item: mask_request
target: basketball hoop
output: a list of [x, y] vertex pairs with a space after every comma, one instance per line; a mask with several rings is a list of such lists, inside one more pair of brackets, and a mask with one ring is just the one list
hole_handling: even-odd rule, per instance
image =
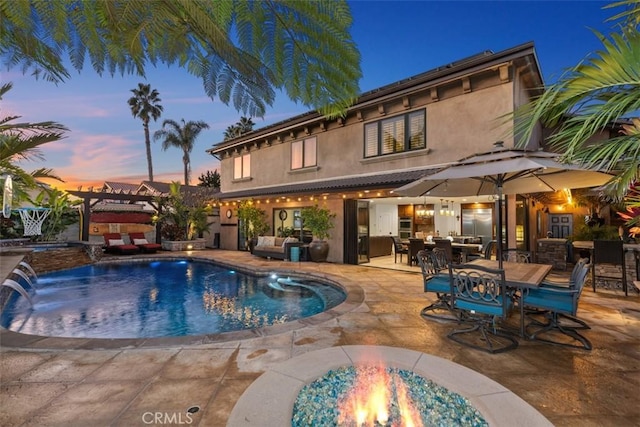
[[46, 218], [50, 212], [50, 208], [22, 208], [18, 210], [23, 224], [24, 230], [24, 236], [34, 236], [42, 234], [41, 229], [43, 223]]

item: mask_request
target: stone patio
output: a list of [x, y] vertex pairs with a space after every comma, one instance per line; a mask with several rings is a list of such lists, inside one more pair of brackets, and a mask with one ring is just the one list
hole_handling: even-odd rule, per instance
[[[470, 368], [497, 382], [523, 399], [557, 426], [639, 426], [640, 414], [637, 398], [640, 387], [640, 297], [625, 297], [603, 292], [593, 293], [585, 288], [578, 313], [593, 328], [585, 333], [595, 346], [591, 352], [520, 340], [520, 348], [503, 354], [492, 355], [462, 347], [445, 337], [454, 325], [423, 320], [419, 314], [430, 298], [423, 293], [420, 274], [369, 267], [331, 264], [294, 263], [257, 258], [245, 252], [209, 250], [189, 254], [251, 269], [296, 271], [327, 277], [344, 284], [355, 294], [347, 305], [336, 311], [290, 325], [250, 332], [223, 334], [216, 336], [137, 340], [95, 340], [33, 337], [2, 331], [0, 337], [0, 426], [130, 426], [150, 424], [216, 426], [226, 425], [235, 403], [254, 380], [273, 366], [310, 351], [349, 345], [378, 345], [404, 348], [440, 357]], [[161, 256], [176, 256], [175, 252]]]

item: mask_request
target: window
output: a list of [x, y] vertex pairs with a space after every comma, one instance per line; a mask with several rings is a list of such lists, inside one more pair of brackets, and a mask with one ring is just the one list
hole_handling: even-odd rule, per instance
[[234, 158], [234, 179], [238, 179], [249, 178], [251, 173], [250, 168], [250, 154], [245, 154]]
[[291, 168], [292, 170], [315, 166], [317, 165], [316, 146], [316, 137], [312, 137], [303, 140], [292, 142], [291, 147]]
[[402, 115], [385, 119], [365, 125], [364, 134], [364, 157], [372, 157], [421, 149], [426, 148], [425, 119], [425, 111], [421, 110]]

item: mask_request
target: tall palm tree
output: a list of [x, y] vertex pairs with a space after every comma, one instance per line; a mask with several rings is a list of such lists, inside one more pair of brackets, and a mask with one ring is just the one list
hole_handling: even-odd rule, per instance
[[143, 123], [148, 169], [148, 173], [149, 181], [153, 182], [153, 171], [151, 149], [149, 129], [149, 123], [150, 119], [156, 120], [161, 116], [163, 109], [157, 89], [151, 89], [150, 84], [139, 83], [137, 89], [130, 90], [134, 95], [128, 100], [128, 104], [131, 109], [132, 114], [134, 118], [140, 118]]
[[249, 118], [242, 116], [239, 121], [232, 125], [228, 126], [224, 132], [224, 141], [238, 137], [246, 133], [253, 131], [253, 128], [255, 125], [251, 118]]
[[347, 0], [328, 0], [310, 1], [288, 0], [179, 1], [169, 0], [136, 1], [124, 0], [96, 1], [58, 0], [44, 3], [40, 0], [0, 1], [3, 22], [0, 26], [0, 60], [9, 68], [15, 67], [56, 83], [70, 77], [62, 59], [68, 54], [73, 67], [79, 71], [89, 62], [98, 73], [136, 73], [142, 77], [148, 64], [176, 64], [200, 79], [207, 94], [253, 117], [262, 117], [275, 100], [276, 90], [283, 90], [290, 98], [329, 116], [343, 115], [359, 94], [358, 82], [361, 76], [359, 51], [350, 34], [352, 18]]
[[[547, 142], [563, 154], [565, 161], [582, 164], [587, 167], [618, 171], [617, 177], [609, 185], [610, 191], [619, 197], [624, 196], [634, 183], [640, 182], [640, 97], [640, 33], [637, 27], [640, 20], [640, 3], [634, 0], [611, 3], [608, 7], [626, 6], [626, 10], [608, 20], [622, 19], [618, 33], [612, 33], [608, 37], [596, 32], [603, 45], [602, 49], [587, 56], [585, 60], [569, 70], [556, 82], [546, 88], [543, 94], [515, 112], [515, 134], [520, 136], [522, 142], [528, 141], [537, 130], [538, 123], [554, 131]], [[607, 131], [612, 124], [617, 124], [617, 133], [611, 138], [596, 144], [591, 144], [592, 136]], [[627, 206], [640, 206], [636, 196], [627, 200]]]
[[[43, 178], [53, 179], [63, 182], [51, 169], [43, 167], [28, 173], [16, 163], [22, 160], [42, 160], [43, 156], [39, 146], [47, 143], [57, 141], [64, 138], [64, 132], [69, 130], [62, 125], [51, 121], [35, 123], [13, 122], [21, 116], [8, 116], [0, 118], [0, 176], [12, 175], [14, 204], [27, 198], [27, 190], [35, 188], [38, 184], [37, 180]], [[0, 100], [12, 87], [11, 83], [0, 85]]]
[[162, 129], [154, 132], [154, 141], [162, 140], [162, 149], [166, 151], [170, 147], [176, 147], [182, 149], [183, 153], [184, 173], [184, 180], [185, 186], [189, 186], [191, 168], [190, 165], [190, 153], [195, 145], [195, 141], [202, 130], [209, 128], [209, 125], [203, 121], [192, 121], [186, 122], [181, 118], [182, 126], [174, 120], [166, 119], [163, 123]]

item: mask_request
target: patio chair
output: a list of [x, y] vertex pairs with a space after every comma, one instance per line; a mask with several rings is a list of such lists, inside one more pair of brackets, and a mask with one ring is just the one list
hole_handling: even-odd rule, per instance
[[445, 252], [447, 256], [448, 263], [460, 263], [461, 259], [461, 252], [455, 252], [453, 249], [451, 240], [447, 239], [441, 239], [435, 241], [435, 248], [442, 248]]
[[580, 258], [576, 263], [572, 271], [570, 276], [563, 275], [559, 274], [549, 273], [541, 283], [540, 286], [545, 287], [552, 287], [567, 288], [571, 286], [575, 285], [576, 281], [581, 270], [584, 265], [589, 263], [589, 258]]
[[[569, 347], [591, 350], [592, 346], [591, 341], [576, 331], [580, 329], [590, 329], [587, 323], [576, 317], [579, 301], [591, 264], [586, 263], [581, 266], [575, 279], [575, 283], [567, 288], [553, 287], [544, 287], [527, 289], [523, 292], [521, 302], [526, 309], [542, 310], [547, 322], [545, 323], [533, 318], [525, 329], [526, 336], [531, 339]], [[557, 333], [570, 338], [567, 342], [566, 338], [561, 340]], [[577, 340], [581, 345], [576, 344]]]
[[[436, 293], [436, 301], [421, 310], [421, 316], [426, 319], [433, 319], [449, 321], [455, 321], [459, 319], [456, 313], [452, 308], [451, 303], [451, 287], [450, 276], [448, 270], [448, 265], [443, 257], [440, 261], [436, 252], [437, 248], [432, 251], [422, 250], [418, 252], [416, 256], [422, 273], [423, 280], [424, 292]], [[444, 273], [441, 263], [444, 259]], [[444, 311], [442, 314], [437, 313]]]
[[484, 244], [481, 254], [467, 254], [467, 260], [470, 261], [477, 259], [491, 259], [496, 249], [497, 241], [495, 240], [490, 240]]
[[436, 267], [440, 272], [448, 274], [449, 265], [451, 264], [450, 260], [445, 249], [440, 247], [436, 247], [431, 251], [433, 256], [434, 262]]
[[409, 251], [408, 246], [401, 241], [399, 237], [395, 236], [391, 236], [392, 242], [393, 240], [394, 254], [394, 262], [397, 263], [397, 256], [400, 255], [401, 264], [402, 262], [402, 257], [403, 253], [408, 255]]
[[125, 255], [134, 254], [138, 253], [140, 250], [136, 245], [130, 244], [126, 244], [120, 233], [104, 233], [103, 235], [105, 242], [105, 251], [109, 253]]
[[501, 320], [505, 320], [513, 307], [513, 299], [506, 286], [504, 270], [487, 268], [478, 265], [466, 264], [464, 265], [451, 265], [450, 274], [453, 298], [452, 303], [453, 309], [461, 311], [466, 323], [471, 323], [471, 327], [451, 331], [447, 337], [463, 345], [491, 353], [498, 353], [517, 348], [518, 342], [515, 336], [497, 327]]
[[162, 249], [162, 245], [157, 243], [152, 243], [148, 242], [143, 232], [133, 232], [128, 234], [130, 238], [132, 243], [139, 248], [144, 253], [154, 253], [161, 249]]
[[[625, 296], [628, 296], [628, 292], [623, 241], [621, 240], [594, 240], [593, 257], [592, 284], [594, 293], [596, 290], [596, 284], [598, 279], [604, 279], [605, 282], [610, 279], [621, 282]], [[613, 273], [613, 269], [620, 270], [619, 275]], [[599, 268], [600, 265], [605, 268]]]
[[504, 249], [502, 252], [502, 257], [503, 261], [511, 262], [528, 263], [532, 262], [532, 253], [529, 251], [520, 250], [516, 249]]
[[408, 247], [409, 265], [418, 265], [417, 254], [420, 251], [425, 249], [425, 243], [423, 239], [410, 238]]

